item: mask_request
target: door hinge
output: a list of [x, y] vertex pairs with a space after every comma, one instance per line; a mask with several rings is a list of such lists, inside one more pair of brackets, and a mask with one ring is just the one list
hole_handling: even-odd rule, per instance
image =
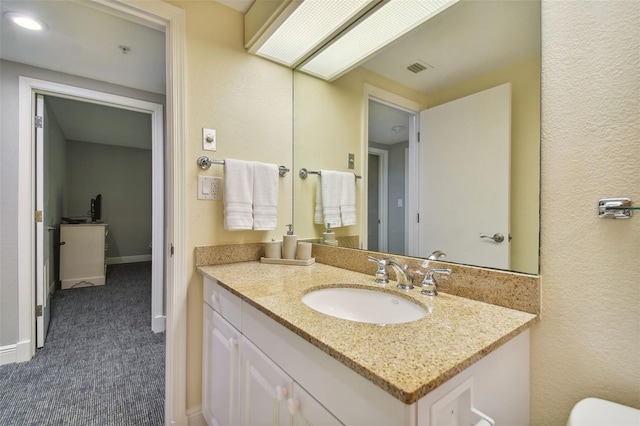
[[420, 139], [421, 135], [419, 131], [417, 134], [417, 141], [420, 142]]
[[35, 211], [35, 220], [37, 223], [41, 223], [43, 220], [43, 215], [42, 211]]
[[42, 317], [43, 315], [43, 306], [41, 305], [37, 305], [35, 308], [36, 317]]
[[417, 213], [417, 223], [421, 222], [420, 221], [419, 213]]
[[38, 128], [43, 128], [43, 117], [41, 116], [35, 116], [35, 127]]
[[171, 243], [170, 248], [170, 256], [173, 257], [174, 253], [174, 247], [173, 243]]

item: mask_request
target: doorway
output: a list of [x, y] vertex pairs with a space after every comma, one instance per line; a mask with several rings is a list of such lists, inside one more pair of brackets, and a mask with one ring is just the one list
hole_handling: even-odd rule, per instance
[[411, 144], [415, 143], [415, 113], [379, 99], [368, 98], [368, 189], [368, 204], [367, 237], [368, 249], [387, 253], [407, 255], [409, 237], [408, 214], [410, 193], [408, 187], [410, 171], [407, 153]]
[[[118, 104], [108, 103], [104, 93], [96, 93], [94, 98], [79, 97], [68, 92], [37, 94], [37, 111], [42, 106], [44, 110], [36, 113], [42, 117], [36, 130], [36, 195], [43, 222], [38, 223], [36, 234], [36, 270], [45, 272], [36, 278], [38, 305], [36, 322], [37, 348], [43, 347], [49, 313], [48, 299], [50, 285], [58, 280], [57, 268], [64, 252], [65, 267], [59, 274], [63, 288], [105, 284], [106, 264], [152, 261], [151, 316], [151, 329], [157, 333], [165, 330], [164, 300], [163, 257], [152, 253], [162, 253], [164, 237], [162, 228], [164, 207], [163, 202], [163, 105], [149, 102], [142, 104], [130, 98], [120, 99]], [[56, 244], [58, 233], [66, 237]], [[72, 258], [70, 250], [76, 253]]]

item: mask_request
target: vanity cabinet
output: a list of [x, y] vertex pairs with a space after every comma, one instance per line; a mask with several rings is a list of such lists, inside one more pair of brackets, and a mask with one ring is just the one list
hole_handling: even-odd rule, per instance
[[239, 423], [239, 374], [240, 360], [238, 347], [241, 334], [208, 305], [204, 303], [203, 322], [203, 358], [202, 373], [204, 378], [202, 388], [202, 413], [208, 425], [234, 425]]
[[[337, 425], [432, 426], [476, 424], [487, 415], [498, 424], [527, 425], [529, 421], [529, 331], [524, 331], [431, 391], [414, 403], [406, 404], [307, 341], [221, 286], [214, 279], [204, 276], [204, 289], [203, 412], [208, 425]], [[224, 321], [228, 328], [216, 334], [216, 321]], [[387, 350], [371, 347], [380, 351], [382, 363]], [[431, 348], [415, 348], [415, 350], [438, 350]]]
[[230, 322], [223, 318], [217, 310], [224, 311], [239, 328], [239, 300], [225, 290], [209, 281], [205, 286], [203, 310], [203, 347], [202, 414], [209, 426], [241, 425], [246, 426], [299, 426], [316, 425], [337, 426], [342, 424], [337, 419], [246, 337]]

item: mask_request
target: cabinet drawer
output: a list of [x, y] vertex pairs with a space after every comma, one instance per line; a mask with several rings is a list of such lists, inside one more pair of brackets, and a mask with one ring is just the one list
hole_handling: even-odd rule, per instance
[[204, 278], [203, 301], [210, 306], [235, 327], [241, 331], [241, 300], [230, 292], [222, 287], [213, 279], [206, 277]]

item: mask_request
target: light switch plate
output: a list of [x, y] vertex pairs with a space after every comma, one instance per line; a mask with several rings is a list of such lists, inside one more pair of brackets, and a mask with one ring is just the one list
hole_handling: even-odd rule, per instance
[[197, 198], [203, 200], [222, 200], [222, 177], [204, 176], [198, 176], [198, 185]]
[[202, 131], [203, 150], [212, 151], [217, 151], [217, 138], [215, 129], [211, 129], [203, 128]]

